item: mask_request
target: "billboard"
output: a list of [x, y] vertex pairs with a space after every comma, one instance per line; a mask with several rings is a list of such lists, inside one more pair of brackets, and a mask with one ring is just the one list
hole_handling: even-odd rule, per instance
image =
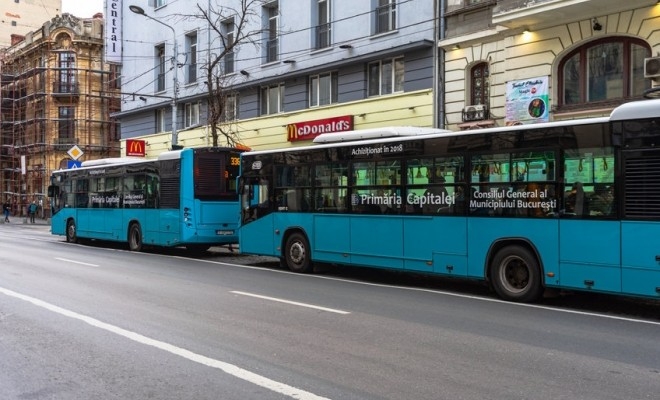
[[549, 78], [547, 76], [507, 82], [506, 91], [506, 114], [505, 119], [506, 125], [514, 125], [536, 123], [549, 121], [549, 105], [548, 84]]
[[105, 0], [105, 15], [104, 38], [104, 50], [105, 62], [114, 63], [122, 63], [122, 0]]

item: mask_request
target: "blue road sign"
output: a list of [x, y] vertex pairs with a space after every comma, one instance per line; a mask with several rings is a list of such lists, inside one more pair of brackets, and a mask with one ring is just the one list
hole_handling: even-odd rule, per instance
[[67, 167], [68, 169], [77, 168], [81, 167], [82, 162], [80, 161], [72, 160], [68, 160], [67, 163]]

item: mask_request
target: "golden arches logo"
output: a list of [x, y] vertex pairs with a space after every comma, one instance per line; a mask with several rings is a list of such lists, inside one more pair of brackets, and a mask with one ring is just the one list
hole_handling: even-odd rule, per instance
[[298, 140], [298, 133], [297, 126], [294, 124], [288, 124], [287, 127], [287, 135], [288, 141]]
[[144, 141], [138, 140], [130, 140], [127, 144], [128, 146], [127, 151], [127, 155], [137, 155], [144, 156], [145, 152]]

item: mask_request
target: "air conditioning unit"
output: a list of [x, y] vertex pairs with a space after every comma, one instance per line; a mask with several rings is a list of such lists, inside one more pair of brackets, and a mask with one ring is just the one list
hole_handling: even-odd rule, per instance
[[649, 58], [644, 58], [644, 78], [656, 78], [660, 77], [660, 57], [653, 57]]
[[488, 107], [485, 105], [471, 105], [465, 107], [462, 114], [464, 123], [465, 122], [478, 121], [487, 119], [489, 114], [488, 111]]

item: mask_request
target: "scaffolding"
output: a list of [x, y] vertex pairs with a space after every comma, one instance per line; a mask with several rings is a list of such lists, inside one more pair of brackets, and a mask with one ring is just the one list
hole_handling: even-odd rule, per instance
[[[120, 156], [119, 125], [109, 116], [120, 110], [119, 66], [103, 63], [103, 20], [99, 18], [80, 19], [65, 13], [45, 23], [39, 31], [31, 32], [24, 37], [12, 37], [12, 44], [2, 56], [0, 80], [0, 146], [0, 178], [2, 201], [12, 203], [12, 215], [25, 216], [27, 205], [34, 200], [39, 204], [39, 216], [46, 218], [50, 215], [47, 189], [52, 171], [73, 166], [70, 162]], [[80, 158], [70, 156], [75, 145], [79, 151]]]

